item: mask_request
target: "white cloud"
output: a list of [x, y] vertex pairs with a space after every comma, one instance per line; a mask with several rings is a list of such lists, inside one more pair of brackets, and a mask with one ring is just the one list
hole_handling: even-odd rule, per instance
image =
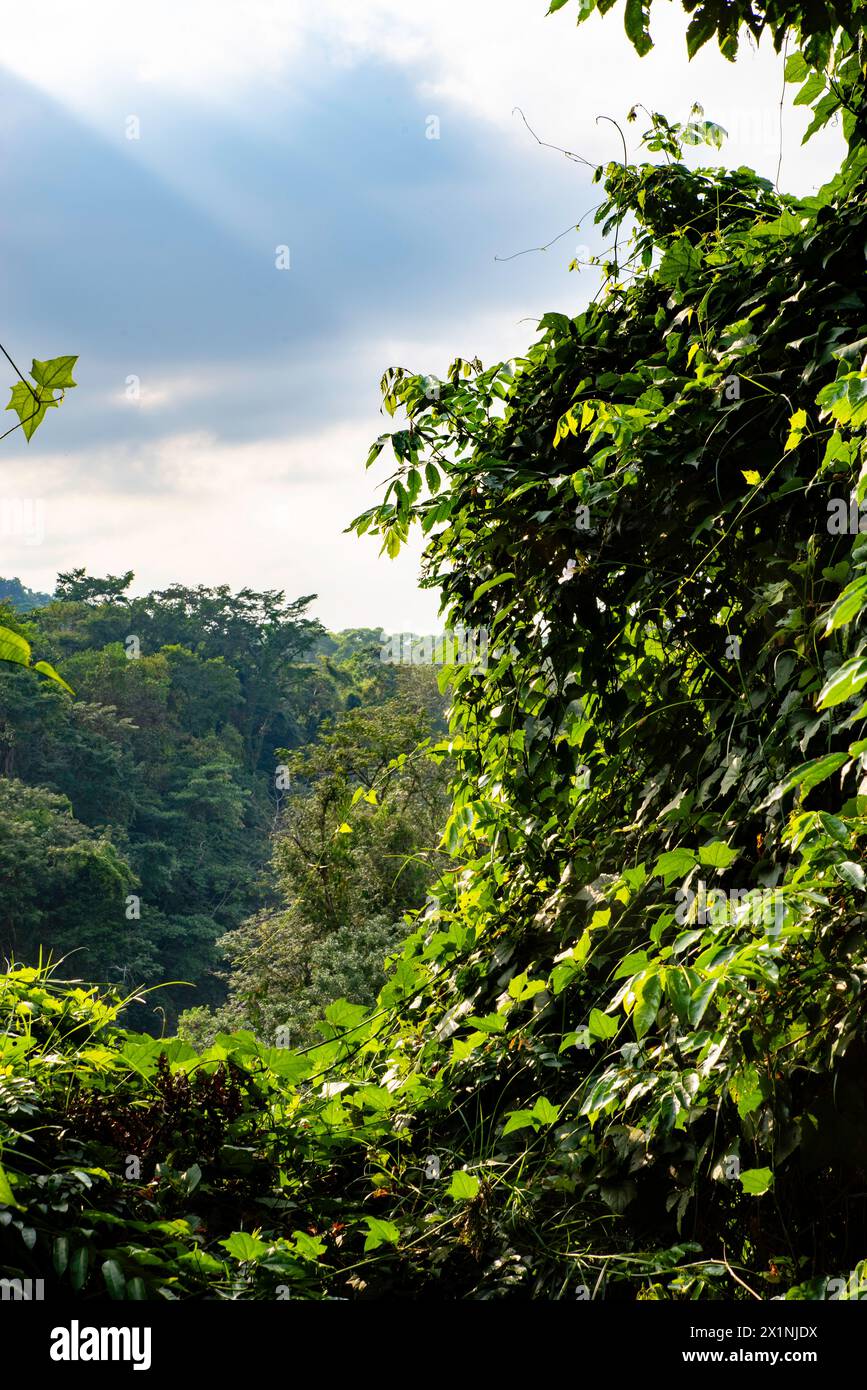
[[4, 528], [4, 574], [19, 574], [30, 587], [52, 590], [57, 572], [81, 565], [96, 574], [134, 569], [143, 579], [136, 591], [177, 582], [285, 589], [289, 598], [312, 592], [320, 596], [312, 611], [331, 628], [384, 624], [397, 631], [435, 631], [438, 597], [416, 589], [420, 546], [417, 540], [395, 562], [378, 556], [378, 542], [342, 534], [341, 527], [376, 500], [375, 479], [362, 468], [370, 438], [368, 422], [340, 423], [308, 437], [229, 445], [204, 432], [166, 437], [140, 451], [126, 449], [119, 472], [146, 471], [156, 485], [152, 493], [130, 492], [100, 481], [119, 460], [116, 446], [83, 454], [45, 454], [16, 468], [15, 498], [0, 495], [0, 516], [23, 517], [22, 525]]
[[[153, 96], [179, 94], [207, 105], [228, 105], [241, 123], [268, 120], [269, 97], [309, 93], [322, 66], [342, 67], [373, 57], [407, 68], [434, 112], [464, 111], [500, 127], [505, 139], [526, 144], [530, 138], [512, 112], [519, 105], [542, 138], [580, 151], [592, 162], [620, 157], [617, 132], [594, 118], [603, 113], [622, 121], [634, 101], [682, 118], [696, 98], [733, 135], [723, 158], [731, 165], [746, 162], [773, 176], [777, 168], [782, 61], [769, 44], [742, 43], [737, 65], [728, 64], [710, 43], [688, 64], [683, 37], [686, 21], [679, 7], [653, 9], [652, 30], [657, 47], [640, 60], [622, 30], [622, 5], [577, 27], [572, 6], [547, 18], [542, 0], [449, 0], [410, 6], [403, 0], [321, 0], [314, 6], [305, 0], [191, 0], [154, 0], [134, 10], [110, 0], [90, 0], [85, 9], [71, 9], [66, 0], [43, 0], [38, 43], [34, 43], [31, 17], [19, 7], [4, 18], [4, 63], [116, 136], [142, 84]], [[835, 131], [803, 148], [799, 144], [808, 116], [792, 108], [789, 88], [783, 125], [784, 182], [804, 192], [825, 178], [841, 146]]]
[[[622, 31], [622, 7], [577, 29], [570, 9], [546, 19], [545, 0], [453, 0], [412, 5], [400, 0], [244, 0], [155, 0], [134, 8], [103, 0], [73, 10], [66, 0], [42, 0], [37, 43], [31, 18], [19, 7], [4, 16], [4, 64], [120, 142], [124, 118], [145, 89], [153, 101], [181, 99], [199, 111], [220, 104], [243, 126], [267, 123], [276, 96], [314, 100], [322, 64], [336, 69], [371, 58], [396, 64], [411, 77], [431, 114], [440, 114], [442, 141], [465, 138], [467, 122], [483, 122], [515, 156], [516, 173], [527, 198], [546, 208], [544, 190], [563, 156], [536, 148], [513, 108], [519, 105], [542, 139], [568, 146], [593, 161], [620, 158], [619, 136], [600, 114], [622, 119], [634, 101], [682, 118], [695, 98], [733, 134], [724, 162], [752, 164], [773, 178], [776, 170], [782, 62], [765, 43], [758, 52], [746, 44], [735, 67], [708, 46], [690, 66], [686, 61], [681, 8], [652, 15], [656, 50], [639, 60]], [[375, 381], [386, 363], [442, 373], [454, 355], [478, 353], [487, 362], [524, 351], [534, 333], [511, 307], [483, 316], [469, 302], [442, 327], [384, 339], [366, 326], [355, 355], [370, 363], [371, 409], [366, 419], [330, 420], [313, 434], [233, 444], [205, 431], [168, 434], [154, 442], [22, 457], [11, 486], [17, 496], [44, 500], [44, 540], [6, 535], [4, 573], [19, 572], [33, 587], [51, 587], [57, 570], [83, 564], [94, 573], [136, 568], [147, 587], [173, 582], [251, 584], [322, 595], [316, 610], [331, 627], [381, 622], [395, 630], [433, 630], [437, 599], [416, 589], [418, 545], [395, 562], [377, 558], [376, 543], [342, 535], [340, 527], [375, 498], [375, 478], [362, 467], [371, 436], [377, 432]], [[158, 420], [160, 411], [208, 398], [263, 368], [247, 360], [224, 371], [182, 363], [143, 383], [141, 405]], [[835, 131], [801, 149], [805, 112], [788, 110], [783, 117], [783, 185], [807, 191], [830, 175], [840, 153]], [[183, 176], [184, 192], [220, 218], [234, 215], [216, 167], [192, 169], [148, 149], [146, 124], [130, 155], [150, 160], [170, 183]], [[587, 281], [581, 278], [570, 297], [583, 303]], [[121, 396], [104, 402], [120, 422]], [[633, 148], [640, 123], [625, 128]], [[575, 250], [564, 242], [563, 264]]]

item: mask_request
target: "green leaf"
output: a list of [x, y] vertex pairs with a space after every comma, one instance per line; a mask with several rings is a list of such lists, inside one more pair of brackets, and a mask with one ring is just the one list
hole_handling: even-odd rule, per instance
[[680, 1022], [684, 1024], [688, 1023], [689, 1017], [690, 1002], [693, 985], [685, 968], [681, 966], [666, 968], [665, 979], [665, 992]]
[[11, 388], [11, 397], [6, 409], [13, 410], [18, 414], [25, 437], [29, 440], [44, 418], [47, 409], [58, 406], [59, 402], [48, 395], [40, 388], [35, 389], [20, 381]]
[[16, 1198], [6, 1173], [1, 1164], [0, 1167], [0, 1205], [23, 1210], [23, 1208]]
[[474, 591], [471, 603], [475, 603], [482, 595], [494, 587], [502, 583], [515, 578], [514, 572], [505, 572], [487, 580], [480, 584]]
[[385, 445], [391, 438], [390, 434], [386, 433], [379, 436], [374, 442], [369, 451], [365, 467], [370, 468], [377, 459]]
[[529, 1127], [536, 1127], [533, 1113], [527, 1109], [520, 1109], [509, 1113], [502, 1132], [504, 1136], [512, 1132]]
[[693, 1027], [698, 1027], [715, 992], [719, 983], [719, 978], [714, 978], [706, 981], [692, 992], [690, 1006], [690, 1021]]
[[842, 664], [825, 683], [820, 692], [817, 707], [820, 711], [837, 705], [852, 697], [867, 683], [867, 660], [863, 657], [855, 657]]
[[479, 1177], [458, 1169], [453, 1175], [446, 1194], [458, 1200], [468, 1200], [477, 1197], [480, 1185]]
[[325, 1243], [320, 1237], [314, 1237], [299, 1229], [292, 1232], [296, 1251], [300, 1258], [317, 1261], [325, 1251], [326, 1247]]
[[52, 1262], [55, 1271], [59, 1278], [65, 1273], [69, 1259], [69, 1241], [67, 1236], [57, 1236], [54, 1240], [52, 1250]]
[[618, 1032], [617, 1020], [597, 1009], [593, 1008], [589, 1017], [589, 1029], [592, 1036], [603, 1040], [613, 1038]]
[[837, 874], [855, 888], [860, 891], [867, 889], [867, 880], [864, 869], [858, 864], [852, 861], [845, 861], [835, 866]]
[[625, 17], [625, 31], [639, 55], [644, 56], [653, 46], [648, 27], [650, 4], [650, 0], [626, 0]]
[[257, 1260], [268, 1253], [270, 1247], [264, 1242], [246, 1232], [234, 1232], [227, 1238], [219, 1242], [233, 1258], [243, 1263]]
[[849, 623], [867, 604], [867, 576], [860, 576], [846, 587], [825, 615], [826, 623], [823, 636], [827, 637], [839, 628]]
[[787, 83], [792, 82], [803, 82], [807, 76], [809, 71], [808, 65], [804, 57], [801, 53], [794, 53], [787, 58], [784, 71], [785, 80]]
[[696, 275], [702, 264], [702, 252], [684, 237], [671, 244], [663, 256], [656, 276], [662, 285], [674, 286], [679, 282], [689, 283]]
[[648, 962], [648, 956], [645, 951], [631, 952], [619, 963], [612, 977], [615, 981], [622, 978], [626, 978], [637, 973], [645, 968]]
[[342, 1031], [355, 1028], [367, 1018], [370, 1011], [365, 1005], [352, 1002], [344, 998], [336, 999], [326, 1007], [324, 1013], [325, 1020], [334, 1027]]
[[795, 105], [811, 105], [826, 89], [826, 82], [823, 76], [815, 72], [810, 74], [803, 86], [795, 97], [793, 103]]
[[716, 24], [714, 14], [700, 8], [697, 13], [693, 15], [687, 30], [687, 48], [688, 56], [691, 60], [698, 50], [716, 31]]
[[653, 870], [653, 875], [662, 876], [667, 882], [675, 878], [681, 878], [693, 868], [697, 862], [695, 853], [691, 850], [684, 848], [678, 848], [671, 851], [665, 852], [659, 856]]
[[759, 1196], [767, 1192], [773, 1185], [773, 1171], [767, 1168], [759, 1168], [742, 1171], [739, 1175], [739, 1179], [742, 1185], [744, 1192], [750, 1195]]
[[30, 665], [31, 651], [30, 644], [19, 634], [5, 627], [0, 627], [0, 659], [27, 667]]
[[76, 384], [72, 377], [72, 371], [78, 359], [78, 356], [61, 356], [44, 362], [34, 358], [30, 373], [37, 384], [49, 390], [73, 388]]
[[76, 1249], [69, 1263], [70, 1280], [73, 1291], [78, 1292], [83, 1288], [86, 1281], [89, 1263], [89, 1250], [85, 1245]]
[[102, 1263], [101, 1269], [106, 1286], [112, 1299], [123, 1300], [125, 1296], [126, 1282], [122, 1268], [116, 1260], [108, 1259]]
[[763, 1097], [758, 1071], [754, 1066], [750, 1065], [732, 1077], [729, 1083], [729, 1090], [737, 1105], [740, 1118], [744, 1120], [761, 1104]]
[[539, 1097], [533, 1107], [532, 1114], [542, 1125], [549, 1126], [557, 1121], [560, 1113], [560, 1107], [553, 1104], [544, 1097]]
[[368, 1232], [364, 1244], [364, 1250], [368, 1252], [386, 1244], [397, 1245], [400, 1237], [399, 1228], [392, 1222], [378, 1218], [367, 1216], [365, 1220], [368, 1228]]
[[32, 669], [46, 676], [58, 684], [71, 695], [75, 694], [74, 690], [68, 684], [59, 674], [51, 664], [43, 660], [33, 663]]
[[636, 1003], [632, 1012], [632, 1018], [637, 1037], [640, 1038], [645, 1035], [654, 1022], [657, 1016], [662, 997], [662, 987], [659, 975], [655, 975], [643, 982], [636, 994]]
[[49, 663], [42, 661], [31, 664], [31, 648], [26, 639], [19, 634], [5, 627], [0, 627], [0, 661], [5, 661], [26, 667], [47, 676], [58, 684], [73, 696], [74, 692]]
[[722, 841], [715, 841], [699, 848], [699, 860], [703, 866], [723, 869], [728, 867], [738, 856], [738, 851], [728, 846]]
[[762, 807], [768, 806], [796, 788], [800, 788], [802, 798], [806, 796], [812, 788], [824, 781], [847, 762], [849, 757], [848, 753], [834, 753], [821, 756], [802, 764], [779, 783], [762, 803]]
[[467, 1018], [466, 1023], [468, 1027], [474, 1028], [487, 1034], [497, 1034], [506, 1031], [507, 1021], [503, 1014], [490, 1014], [483, 1017], [472, 1015]]

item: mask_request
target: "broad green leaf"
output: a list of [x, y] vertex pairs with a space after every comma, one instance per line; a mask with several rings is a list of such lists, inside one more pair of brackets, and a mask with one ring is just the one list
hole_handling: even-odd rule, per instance
[[738, 851], [730, 847], [722, 841], [715, 841], [699, 848], [699, 860], [703, 866], [723, 869], [728, 867], [738, 856]]
[[628, 36], [639, 55], [644, 56], [653, 46], [648, 27], [650, 0], [626, 0], [624, 27]]
[[0, 1205], [19, 1209], [23, 1209], [15, 1197], [14, 1192], [5, 1171], [0, 1164]]
[[863, 892], [867, 887], [867, 878], [861, 865], [851, 861], [845, 861], [835, 866], [838, 875], [856, 889]]
[[496, 576], [481, 583], [474, 591], [471, 602], [474, 603], [485, 593], [496, 586], [515, 578], [514, 572], [505, 572]]
[[848, 753], [834, 753], [813, 759], [799, 766], [774, 788], [762, 804], [764, 808], [796, 788], [800, 789], [802, 798], [813, 788], [829, 777], [847, 762], [849, 757]]
[[325, 1243], [321, 1238], [312, 1236], [308, 1233], [297, 1228], [292, 1234], [296, 1252], [300, 1258], [316, 1261], [324, 1254], [326, 1247]]
[[589, 1030], [594, 1037], [605, 1040], [614, 1037], [618, 1031], [618, 1025], [616, 1019], [604, 1013], [595, 1007], [591, 1012], [589, 1018]]
[[53, 681], [58, 684], [71, 695], [75, 694], [74, 690], [68, 684], [58, 673], [52, 665], [44, 660], [40, 660], [32, 664], [32, 669], [46, 676]]
[[772, 1170], [765, 1168], [760, 1168], [742, 1171], [739, 1176], [744, 1192], [750, 1195], [759, 1196], [764, 1194], [772, 1187], [774, 1179]]
[[706, 981], [693, 991], [690, 1004], [690, 1021], [693, 1027], [698, 1027], [702, 1020], [709, 1004], [719, 984], [719, 977]]
[[822, 74], [812, 72], [794, 99], [793, 105], [811, 105], [826, 89], [826, 80]]
[[115, 1259], [108, 1259], [102, 1263], [101, 1270], [107, 1288], [112, 1299], [121, 1300], [125, 1297], [126, 1280], [121, 1266]]
[[31, 374], [35, 382], [39, 385], [50, 390], [71, 388], [77, 386], [72, 377], [72, 370], [78, 360], [78, 356], [61, 356], [56, 358], [44, 361], [34, 359], [32, 363]]
[[270, 1246], [261, 1240], [245, 1232], [234, 1232], [227, 1238], [219, 1242], [233, 1258], [243, 1263], [257, 1260], [268, 1253]]
[[809, 71], [808, 65], [803, 55], [800, 52], [789, 55], [786, 61], [784, 72], [785, 82], [803, 82], [807, 76]]
[[748, 1066], [733, 1076], [729, 1083], [729, 1090], [737, 1105], [740, 1118], [745, 1119], [762, 1103], [763, 1095], [757, 1069], [753, 1066]]
[[658, 271], [658, 278], [661, 284], [673, 286], [682, 281], [688, 283], [694, 278], [702, 263], [702, 252], [686, 238], [682, 238], [670, 245], [663, 256]]
[[467, 1200], [477, 1197], [480, 1185], [479, 1178], [462, 1170], [454, 1172], [446, 1194], [458, 1200]]
[[527, 1109], [520, 1109], [509, 1113], [502, 1131], [504, 1136], [515, 1131], [530, 1127], [535, 1127], [533, 1112]]
[[681, 878], [691, 870], [697, 862], [695, 852], [686, 848], [679, 848], [665, 852], [659, 856], [653, 870], [653, 874], [662, 876], [665, 880], [670, 881], [675, 878]]
[[23, 636], [5, 627], [0, 627], [0, 661], [5, 661], [31, 669], [48, 677], [65, 689], [70, 695], [74, 695], [72, 688], [64, 681], [50, 664], [44, 661], [31, 663], [31, 646]]
[[89, 1249], [85, 1246], [81, 1246], [76, 1249], [69, 1262], [70, 1282], [74, 1291], [79, 1292], [86, 1282], [89, 1263]]
[[394, 1245], [398, 1244], [400, 1236], [399, 1228], [392, 1222], [378, 1218], [367, 1216], [365, 1220], [368, 1228], [368, 1232], [364, 1244], [365, 1253], [374, 1250], [385, 1244]]
[[680, 1022], [686, 1024], [689, 1019], [689, 1010], [692, 991], [694, 986], [685, 968], [680, 966], [676, 966], [667, 969], [665, 975], [665, 992]]
[[29, 667], [31, 655], [30, 644], [19, 634], [5, 627], [0, 627], [0, 660], [6, 661]]
[[490, 1014], [483, 1017], [472, 1015], [466, 1019], [467, 1026], [475, 1028], [487, 1034], [503, 1033], [507, 1025], [507, 1019], [501, 1014]]
[[867, 604], [867, 576], [860, 576], [846, 587], [825, 615], [826, 623], [823, 636], [827, 637], [837, 629], [849, 623]]
[[549, 1126], [557, 1121], [560, 1111], [560, 1107], [554, 1105], [544, 1097], [539, 1097], [535, 1103], [532, 1110], [532, 1114], [542, 1125]]
[[59, 1278], [65, 1273], [69, 1259], [69, 1241], [67, 1236], [56, 1236], [53, 1243], [52, 1252], [52, 1262], [55, 1271]]
[[817, 707], [820, 711], [838, 705], [860, 691], [867, 681], [867, 658], [857, 657], [849, 660], [839, 667], [826, 682], [819, 694]]
[[622, 978], [626, 978], [637, 973], [646, 967], [648, 962], [648, 955], [644, 950], [628, 954], [618, 965], [613, 976], [614, 981]]
[[637, 1037], [642, 1038], [654, 1023], [657, 1016], [662, 997], [662, 986], [659, 976], [655, 975], [643, 982], [636, 997], [636, 1002], [632, 1012], [632, 1018]]
[[59, 402], [48, 395], [43, 388], [29, 386], [21, 381], [11, 388], [11, 397], [6, 409], [15, 411], [19, 418], [25, 437], [29, 440], [42, 421], [48, 408], [57, 407]]

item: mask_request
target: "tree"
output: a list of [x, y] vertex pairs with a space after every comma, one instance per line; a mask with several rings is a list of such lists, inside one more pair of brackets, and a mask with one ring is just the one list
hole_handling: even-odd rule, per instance
[[45, 607], [51, 600], [51, 595], [32, 590], [21, 583], [18, 577], [10, 580], [0, 578], [0, 603], [8, 603], [15, 612], [24, 614], [35, 608]]
[[68, 800], [39, 788], [31, 788], [14, 779], [0, 778], [0, 879], [4, 883], [1, 908], [3, 952], [19, 961], [35, 961], [39, 956], [70, 957], [64, 972], [110, 982], [119, 980], [129, 968], [141, 978], [151, 972], [154, 962], [127, 914], [127, 898], [135, 886], [134, 872], [106, 835], [98, 835], [74, 819]]
[[220, 1029], [248, 1026], [270, 1043], [282, 1027], [297, 1041], [311, 1038], [328, 1005], [340, 998], [371, 1007], [385, 978], [384, 959], [406, 939], [409, 916], [423, 906], [429, 887], [448, 863], [438, 844], [447, 809], [445, 768], [431, 753], [429, 716], [404, 695], [370, 707], [347, 710], [310, 747], [280, 753], [287, 786], [274, 843], [273, 864], [281, 906], [257, 913], [218, 943], [231, 966], [228, 1003], [212, 1020], [198, 1010], [180, 1020], [185, 1037], [210, 1038]]

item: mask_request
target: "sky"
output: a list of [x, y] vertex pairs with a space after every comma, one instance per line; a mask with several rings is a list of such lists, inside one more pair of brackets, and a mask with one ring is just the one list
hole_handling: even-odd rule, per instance
[[420, 544], [389, 561], [375, 539], [344, 534], [350, 519], [375, 502], [388, 467], [364, 471], [368, 445], [389, 423], [380, 413], [379, 379], [388, 365], [441, 376], [457, 354], [491, 363], [526, 351], [546, 310], [576, 314], [598, 287], [594, 273], [566, 269], [580, 248], [603, 249], [587, 211], [600, 197], [589, 170], [533, 138], [566, 147], [595, 164], [622, 157], [618, 120], [634, 155], [645, 124], [624, 121], [634, 102], [684, 120], [695, 100], [730, 133], [720, 153], [704, 150], [690, 162], [748, 164], [796, 194], [814, 192], [838, 164], [843, 141], [835, 128], [801, 146], [808, 115], [783, 93], [782, 57], [746, 42], [733, 66], [708, 46], [688, 64], [680, 6], [653, 6], [654, 51], [639, 60], [622, 30], [622, 4], [576, 28], [573, 4], [546, 18], [546, 0], [439, 0], [433, 5], [394, 0], [149, 0], [146, 6], [42, 0], [38, 32], [21, 6], [4, 16], [0, 95], [0, 341], [17, 363], [78, 353], [77, 386], [28, 443], [20, 430], [0, 444], [0, 574], [51, 592], [57, 572], [83, 566], [93, 575], [135, 570], [134, 593], [182, 581], [318, 595], [310, 611], [332, 629], [359, 626], [423, 632], [437, 629], [438, 596], [418, 588]]

